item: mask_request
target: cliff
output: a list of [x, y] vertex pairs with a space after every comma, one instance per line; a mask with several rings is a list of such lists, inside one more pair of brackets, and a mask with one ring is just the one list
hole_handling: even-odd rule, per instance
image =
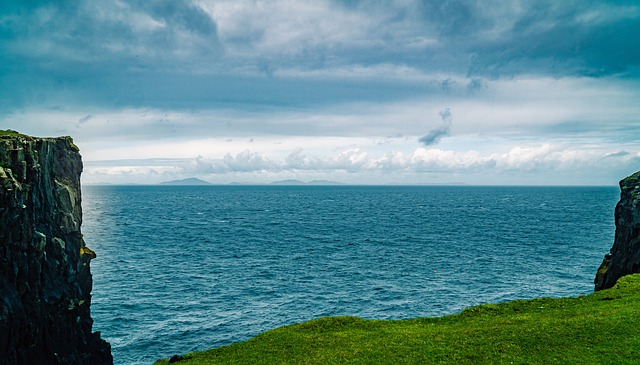
[[595, 283], [595, 291], [612, 287], [621, 276], [640, 272], [640, 172], [638, 172], [620, 181], [621, 197], [615, 209], [615, 221], [616, 227], [614, 243], [610, 251], [610, 254], [606, 255], [596, 274]]
[[80, 230], [82, 221], [80, 178], [82, 167], [81, 157], [70, 137], [54, 138], [34, 138], [7, 131], [0, 132], [0, 364], [113, 364], [110, 345], [100, 337], [99, 332], [93, 333], [90, 312], [92, 281], [89, 262], [97, 256], [85, 244]]

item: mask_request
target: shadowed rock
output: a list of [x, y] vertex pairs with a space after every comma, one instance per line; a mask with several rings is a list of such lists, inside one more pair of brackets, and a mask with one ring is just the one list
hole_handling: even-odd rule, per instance
[[638, 172], [620, 181], [621, 196], [615, 210], [615, 220], [616, 228], [614, 244], [610, 251], [605, 257], [597, 272], [595, 279], [595, 291], [605, 289], [614, 286], [618, 279], [625, 275], [640, 272], [640, 172]]
[[93, 333], [90, 312], [92, 281], [89, 262], [97, 256], [85, 245], [80, 228], [82, 221], [80, 178], [82, 163], [78, 149], [69, 137], [57, 138], [36, 138], [0, 131], [0, 364], [113, 364], [109, 343], [100, 338], [99, 332]]

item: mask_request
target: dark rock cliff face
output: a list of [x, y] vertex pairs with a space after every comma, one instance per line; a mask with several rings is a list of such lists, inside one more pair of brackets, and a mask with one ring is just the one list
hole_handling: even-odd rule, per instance
[[92, 281], [89, 264], [95, 254], [85, 244], [80, 230], [82, 219], [80, 184], [82, 165], [80, 154], [70, 138], [40, 138], [0, 135], [0, 364], [113, 364], [110, 345], [100, 338], [99, 332], [93, 333], [90, 312]]
[[620, 181], [621, 197], [615, 209], [615, 220], [616, 228], [614, 244], [611, 249], [610, 254], [606, 255], [596, 274], [595, 283], [595, 291], [612, 287], [621, 276], [640, 272], [640, 172], [638, 172]]

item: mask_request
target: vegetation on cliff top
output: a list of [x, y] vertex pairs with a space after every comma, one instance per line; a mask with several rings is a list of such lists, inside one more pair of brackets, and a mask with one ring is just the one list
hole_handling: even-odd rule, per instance
[[8, 129], [10, 130], [0, 130], [0, 138], [5, 137], [29, 137], [16, 131], [12, 130]]
[[[426, 364], [639, 364], [640, 358], [640, 274], [622, 277], [615, 287], [577, 298], [546, 298], [485, 305], [469, 308], [458, 314], [435, 318], [423, 318], [397, 321], [365, 320], [354, 317], [329, 317], [280, 328], [263, 333], [247, 341], [206, 351], [188, 354], [178, 364]], [[155, 364], [167, 364], [169, 360], [161, 360]]]
[[[9, 139], [19, 137], [29, 140], [37, 139], [39, 138], [20, 133], [14, 130], [8, 129], [6, 130], [0, 130], [0, 139]], [[75, 144], [70, 136], [66, 136], [64, 137], [58, 137], [65, 139], [69, 145], [74, 151], [79, 152], [79, 148]], [[42, 138], [45, 139], [47, 138]]]

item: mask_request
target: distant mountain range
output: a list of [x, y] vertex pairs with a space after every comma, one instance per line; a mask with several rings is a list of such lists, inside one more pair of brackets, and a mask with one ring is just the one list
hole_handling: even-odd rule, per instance
[[343, 185], [345, 184], [339, 182], [326, 180], [314, 180], [307, 182], [302, 181], [298, 180], [282, 180], [280, 181], [276, 181], [271, 183], [270, 185], [313, 185], [317, 186], [320, 185]]
[[[183, 179], [167, 181], [159, 183], [156, 185], [173, 186], [209, 186], [216, 185], [220, 186], [225, 185], [243, 186], [264, 185], [287, 186], [338, 186], [347, 185], [347, 184], [340, 182], [328, 180], [312, 180], [307, 182], [294, 179], [281, 180], [268, 183], [242, 182], [221, 183], [215, 184], [196, 178], [192, 177]], [[468, 184], [461, 182], [449, 182], [447, 183], [420, 183], [408, 184], [414, 186], [463, 186]], [[120, 183], [116, 184], [107, 182], [98, 182], [96, 183], [85, 183], [82, 185], [144, 185], [146, 184], [130, 183]], [[399, 186], [405, 184], [394, 183], [386, 185], [393, 186]]]
[[163, 185], [184, 186], [193, 186], [214, 185], [209, 182], [196, 178], [184, 178], [186, 179], [174, 180], [160, 183], [159, 185]]
[[[289, 179], [291, 180], [282, 180], [273, 182], [267, 185], [295, 186], [315, 186], [338, 185], [345, 185], [339, 182], [326, 180], [314, 180], [307, 182], [299, 180]], [[163, 182], [158, 185], [188, 186], [196, 186], [215, 185], [211, 183], [197, 178], [188, 178]], [[252, 183], [231, 183], [228, 185], [256, 185]], [[261, 185], [263, 184], [256, 184]]]

